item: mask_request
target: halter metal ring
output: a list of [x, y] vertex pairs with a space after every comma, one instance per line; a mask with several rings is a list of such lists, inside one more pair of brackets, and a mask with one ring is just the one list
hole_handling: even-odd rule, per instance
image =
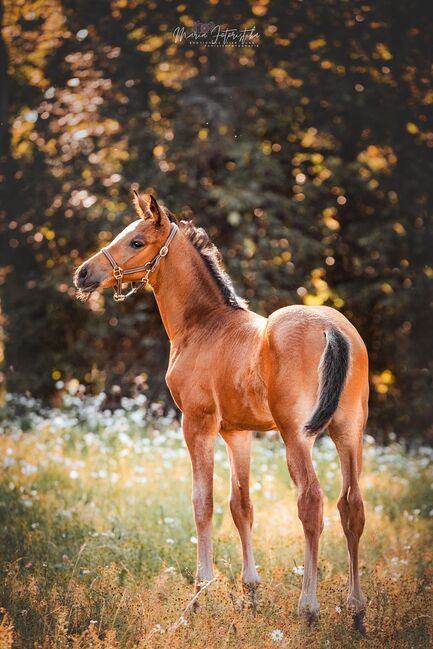
[[165, 244], [164, 246], [162, 246], [159, 252], [159, 255], [162, 257], [166, 256], [168, 252], [168, 248]]

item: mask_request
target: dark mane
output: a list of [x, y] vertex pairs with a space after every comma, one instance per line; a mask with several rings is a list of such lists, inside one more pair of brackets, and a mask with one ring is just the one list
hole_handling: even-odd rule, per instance
[[211, 241], [208, 235], [204, 229], [193, 225], [191, 221], [181, 221], [180, 225], [183, 232], [199, 253], [208, 270], [218, 287], [223, 297], [226, 304], [234, 308], [247, 309], [248, 307], [246, 301], [236, 295], [231, 279], [222, 267], [222, 258], [218, 249]]

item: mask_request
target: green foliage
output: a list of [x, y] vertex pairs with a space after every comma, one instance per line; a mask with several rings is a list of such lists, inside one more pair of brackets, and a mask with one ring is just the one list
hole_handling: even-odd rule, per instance
[[[289, 303], [326, 304], [342, 310], [358, 328], [369, 348], [372, 384], [370, 426], [373, 434], [395, 432], [406, 437], [431, 435], [432, 408], [431, 300], [432, 272], [432, 155], [431, 111], [433, 100], [429, 62], [432, 11], [419, 0], [392, 6], [383, 0], [372, 3], [306, 2], [197, 3], [118, 1], [106, 3], [36, 0], [32, 3], [4, 0], [3, 39], [10, 60], [2, 59], [2, 120], [1, 288], [4, 325], [5, 380], [8, 390], [53, 396], [56, 381], [77, 378], [96, 391], [105, 386], [107, 393], [132, 394], [137, 386], [167, 400], [164, 384], [167, 344], [153, 301], [144, 294], [119, 307], [108, 294], [83, 305], [73, 301], [71, 270], [91, 252], [105, 244], [130, 219], [129, 186], [134, 182], [151, 189], [176, 213], [205, 226], [221, 250], [239, 292], [263, 315]], [[261, 42], [257, 48], [214, 48], [174, 42], [173, 29], [179, 25], [191, 26], [195, 20], [237, 27], [256, 26]]]

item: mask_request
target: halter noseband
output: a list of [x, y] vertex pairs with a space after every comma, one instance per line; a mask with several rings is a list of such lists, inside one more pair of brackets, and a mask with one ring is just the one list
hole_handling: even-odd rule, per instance
[[[175, 235], [178, 229], [176, 224], [172, 223], [170, 232], [167, 239], [155, 257], [144, 265], [135, 267], [130, 269], [122, 269], [117, 263], [107, 248], [102, 248], [101, 251], [109, 261], [113, 269], [113, 275], [116, 281], [116, 285], [114, 289], [114, 300], [119, 302], [123, 301], [128, 297], [134, 294], [148, 283], [150, 273], [154, 271], [163, 257], [167, 255], [169, 246]], [[135, 274], [142, 271], [146, 274], [137, 282], [131, 282], [133, 288], [126, 294], [122, 293], [122, 285], [124, 276]]]

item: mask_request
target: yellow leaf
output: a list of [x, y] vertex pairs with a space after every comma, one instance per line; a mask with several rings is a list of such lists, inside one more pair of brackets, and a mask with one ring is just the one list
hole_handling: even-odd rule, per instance
[[277, 82], [281, 82], [282, 81], [288, 76], [286, 71], [285, 69], [276, 67], [271, 69], [269, 73]]
[[303, 301], [304, 304], [310, 306], [320, 306], [322, 305], [324, 301], [322, 297], [317, 295], [309, 294], [308, 294], [304, 296]]
[[326, 40], [323, 38], [317, 38], [319, 39], [315, 39], [309, 42], [309, 47], [311, 50], [315, 50], [325, 46], [326, 44]]
[[376, 46], [376, 50], [381, 58], [384, 60], [391, 60], [393, 57], [391, 53], [386, 45], [382, 43], [378, 43]]
[[393, 224], [393, 229], [396, 233], [400, 235], [404, 235], [406, 231], [403, 225], [402, 224], [397, 222]]
[[266, 15], [268, 9], [267, 5], [269, 2], [269, 0], [258, 0], [253, 4], [252, 9], [252, 11], [254, 15], [261, 17]]
[[417, 125], [412, 122], [408, 122], [406, 125], [406, 130], [411, 134], [417, 134], [419, 131]]
[[387, 369], [381, 373], [380, 377], [381, 381], [387, 385], [394, 383], [394, 376], [391, 370]]
[[331, 216], [323, 216], [323, 221], [327, 228], [328, 228], [333, 231], [337, 231], [340, 227], [340, 223], [335, 219]]
[[391, 285], [388, 283], [383, 283], [381, 286], [381, 290], [386, 294], [388, 295], [393, 293], [393, 289]]

